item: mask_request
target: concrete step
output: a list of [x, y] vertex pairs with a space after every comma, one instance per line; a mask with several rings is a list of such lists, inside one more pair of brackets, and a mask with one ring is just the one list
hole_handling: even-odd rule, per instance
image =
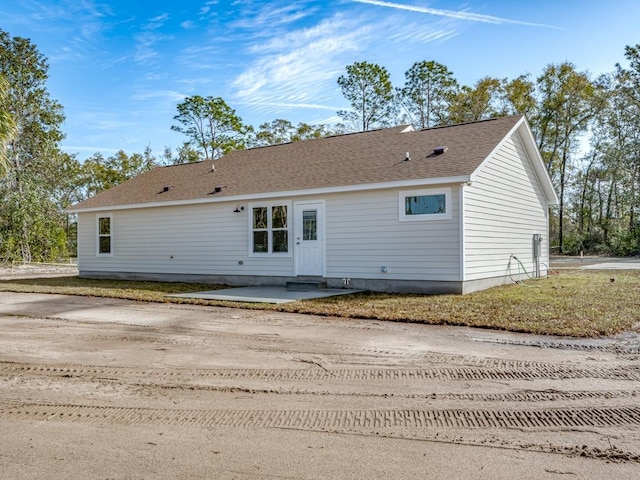
[[327, 283], [322, 280], [298, 280], [294, 281], [290, 281], [286, 282], [286, 289], [289, 291], [310, 291], [323, 289], [327, 288]]

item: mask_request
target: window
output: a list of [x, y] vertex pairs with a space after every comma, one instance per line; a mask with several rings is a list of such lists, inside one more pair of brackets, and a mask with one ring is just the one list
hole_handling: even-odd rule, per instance
[[429, 195], [409, 196], [405, 197], [405, 215], [415, 215], [438, 214], [442, 214], [446, 213], [445, 198], [447, 197], [443, 194], [439, 194], [435, 195]]
[[303, 218], [303, 226], [302, 224], [303, 232], [303, 241], [314, 241], [318, 240], [317, 236], [318, 230], [317, 214], [317, 210], [304, 210], [302, 214]]
[[251, 253], [258, 254], [288, 254], [290, 249], [289, 246], [289, 223], [288, 213], [289, 209], [288, 205], [281, 205], [269, 205], [251, 206], [251, 220], [252, 224]]
[[414, 221], [444, 219], [452, 219], [451, 204], [451, 188], [443, 189], [429, 189], [401, 192], [399, 195], [399, 221]]
[[112, 255], [112, 219], [111, 215], [97, 216], [97, 255]]

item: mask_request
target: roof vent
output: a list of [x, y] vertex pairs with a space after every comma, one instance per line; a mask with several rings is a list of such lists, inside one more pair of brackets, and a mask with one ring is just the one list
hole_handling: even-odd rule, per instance
[[165, 185], [159, 193], [165, 193], [171, 190], [174, 187], [171, 185]]
[[222, 184], [220, 185], [216, 185], [211, 193], [212, 194], [220, 193], [223, 189], [227, 188], [227, 186]]
[[434, 155], [441, 155], [445, 153], [448, 149], [448, 147], [446, 146], [436, 146], [433, 151]]
[[404, 161], [407, 162], [405, 161], [409, 161], [411, 160], [409, 152], [406, 152], [406, 155]]

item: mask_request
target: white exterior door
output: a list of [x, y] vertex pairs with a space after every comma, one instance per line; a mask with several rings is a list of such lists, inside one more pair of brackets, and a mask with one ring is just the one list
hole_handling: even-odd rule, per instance
[[295, 205], [295, 235], [294, 239], [295, 245], [295, 261], [296, 275], [324, 276], [324, 202], [297, 202]]

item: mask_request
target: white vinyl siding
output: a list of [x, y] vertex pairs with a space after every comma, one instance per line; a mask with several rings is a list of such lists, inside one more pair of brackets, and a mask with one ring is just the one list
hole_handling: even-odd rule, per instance
[[86, 221], [96, 215], [91, 213], [79, 213], [78, 249], [80, 270], [88, 272], [127, 272], [213, 275], [253, 275], [284, 276], [293, 274], [293, 257], [250, 257], [247, 230], [249, 209], [234, 214], [236, 203], [211, 204], [137, 209], [119, 211], [112, 217], [113, 241], [117, 248], [111, 257], [89, 256], [90, 251], [95, 252], [95, 222]]
[[[80, 213], [78, 239], [80, 272], [223, 275], [294, 276], [294, 255], [250, 255], [250, 218], [252, 212], [248, 204], [243, 212], [234, 213], [236, 202], [122, 210], [113, 215], [112, 226], [117, 249], [112, 257], [95, 257], [95, 213]], [[458, 200], [458, 186], [451, 186], [451, 219], [422, 222], [400, 222], [398, 214], [399, 189], [393, 189], [301, 197], [269, 201], [269, 204], [292, 204], [296, 201], [325, 201], [326, 276], [332, 278], [360, 278], [365, 279], [458, 281], [460, 258]], [[291, 207], [289, 213], [290, 222], [294, 222]], [[387, 267], [387, 273], [381, 271], [383, 266]]]
[[[334, 195], [326, 198], [326, 252], [327, 276], [334, 278], [355, 278], [401, 280], [430, 280], [459, 281], [459, 251], [457, 186], [452, 193], [452, 219], [423, 222], [401, 222], [398, 213], [399, 190], [395, 189], [349, 194]], [[382, 272], [382, 267], [387, 267], [387, 272]]]
[[[528, 273], [532, 276], [533, 268], [533, 234], [538, 233], [543, 235], [541, 262], [541, 273], [545, 275], [548, 267], [548, 207], [538, 179], [517, 133], [514, 133], [495, 153], [491, 159], [481, 168], [472, 184], [464, 188], [464, 220], [465, 250], [464, 280], [473, 280], [507, 275], [510, 255], [514, 255], [523, 262]], [[511, 272], [515, 275], [518, 271], [518, 266], [513, 260]]]

